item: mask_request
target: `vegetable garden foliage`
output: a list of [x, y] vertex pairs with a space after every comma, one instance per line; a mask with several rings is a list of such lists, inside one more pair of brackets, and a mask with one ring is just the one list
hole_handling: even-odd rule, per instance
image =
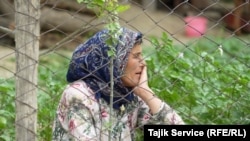
[[250, 107], [248, 103], [250, 102], [249, 92], [250, 88], [250, 75], [249, 62], [250, 56], [248, 55], [250, 52], [249, 44], [243, 42], [235, 38], [229, 39], [200, 39], [197, 43], [188, 45], [185, 48], [181, 47], [173, 47], [170, 39], [164, 33], [160, 41], [155, 38], [152, 41], [156, 48], [155, 54], [148, 57], [147, 62], [149, 69], [150, 86], [154, 88], [156, 94], [178, 110], [188, 124], [250, 124]]

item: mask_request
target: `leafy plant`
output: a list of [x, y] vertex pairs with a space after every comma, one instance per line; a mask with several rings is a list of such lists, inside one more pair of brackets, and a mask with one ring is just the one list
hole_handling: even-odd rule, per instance
[[188, 124], [244, 124], [249, 123], [250, 112], [248, 104], [250, 101], [248, 94], [249, 90], [250, 74], [248, 61], [249, 59], [248, 54], [250, 50], [244, 42], [236, 39], [228, 40], [219, 39], [201, 40], [195, 44], [189, 45], [185, 48], [181, 47], [173, 47], [169, 38], [164, 33], [160, 41], [156, 38], [152, 38], [152, 42], [155, 47], [155, 53], [148, 58], [147, 62], [149, 69], [150, 84], [158, 95], [168, 103], [178, 110]]
[[118, 38], [121, 34], [120, 30], [119, 30], [121, 26], [120, 26], [118, 14], [125, 11], [131, 7], [128, 5], [122, 5], [118, 3], [118, 0], [77, 0], [78, 3], [85, 3], [89, 9], [96, 9], [96, 13], [99, 18], [103, 18], [105, 22], [105, 27], [109, 30], [109, 34], [110, 38], [107, 41], [107, 42], [110, 46], [111, 47], [108, 53], [110, 57], [115, 55], [115, 47], [112, 46], [116, 44], [119, 42]]
[[[41, 140], [51, 140], [52, 134], [52, 127], [56, 112], [57, 106], [63, 90], [65, 88], [65, 84], [67, 83], [65, 78], [66, 74], [65, 67], [68, 67], [69, 61], [68, 56], [62, 55], [65, 54], [61, 52], [53, 55], [50, 55], [40, 58], [39, 73], [39, 84], [38, 105], [38, 135], [39, 133], [38, 139]], [[52, 69], [49, 68], [54, 68]]]
[[[118, 13], [126, 10], [130, 7], [127, 5], [124, 6], [119, 4], [117, 0], [77, 0], [79, 3], [84, 2], [90, 9], [97, 8], [98, 10], [97, 15], [100, 16], [104, 16], [107, 18], [104, 18], [106, 22], [106, 27], [109, 31], [109, 37], [106, 41], [110, 48], [109, 49], [108, 54], [110, 58], [110, 74], [113, 74], [113, 67], [114, 69], [113, 62], [113, 58], [114, 60], [116, 50], [115, 49], [115, 45], [119, 43], [119, 36], [122, 34], [120, 30], [120, 26], [119, 22]], [[111, 84], [110, 101], [110, 109], [112, 109], [113, 103], [113, 93], [114, 81], [113, 75], [110, 75]], [[111, 132], [115, 129], [109, 128], [109, 129], [109, 140], [111, 140]], [[110, 118], [109, 125], [113, 126], [112, 125], [112, 118]], [[113, 111], [111, 110], [110, 110], [111, 112]], [[110, 113], [111, 115], [113, 114], [111, 113]]]
[[14, 102], [15, 98], [15, 94], [14, 81], [11, 79], [6, 80], [4, 79], [0, 79], [0, 118], [0, 141], [12, 141], [15, 134], [14, 133], [14, 124], [12, 123], [15, 123], [15, 104]]

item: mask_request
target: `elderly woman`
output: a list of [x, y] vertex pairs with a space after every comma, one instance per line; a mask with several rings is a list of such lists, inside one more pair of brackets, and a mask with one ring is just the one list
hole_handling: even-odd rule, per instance
[[[146, 124], [184, 124], [184, 123], [180, 116], [166, 103], [158, 98], [150, 88], [147, 81], [147, 68], [142, 56], [142, 49], [141, 45], [142, 41], [142, 34], [126, 28], [120, 28], [122, 33], [119, 37], [119, 41], [117, 45], [115, 45], [115, 56], [113, 62], [113, 74], [110, 73], [110, 57], [108, 54], [110, 47], [106, 43], [106, 41], [109, 37], [109, 30], [103, 30], [97, 33], [84, 43], [79, 45], [74, 52], [67, 73], [67, 80], [69, 83], [63, 93], [59, 103], [53, 128], [53, 141], [65, 141], [72, 140], [83, 141], [87, 140], [106, 141], [111, 137], [114, 140], [130, 141], [135, 139], [135, 129], [142, 127]], [[111, 91], [111, 85], [110, 74], [113, 75], [113, 97], [110, 96]], [[113, 98], [111, 110], [110, 99]], [[110, 130], [112, 131], [109, 137]]]

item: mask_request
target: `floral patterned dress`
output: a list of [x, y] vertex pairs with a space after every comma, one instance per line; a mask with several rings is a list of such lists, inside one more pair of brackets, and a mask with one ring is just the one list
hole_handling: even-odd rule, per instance
[[110, 107], [108, 103], [104, 100], [102, 98], [97, 101], [93, 92], [86, 84], [84, 81], [80, 80], [69, 84], [64, 91], [61, 98], [57, 111], [56, 118], [54, 122], [53, 129], [53, 141], [109, 141], [109, 134], [111, 130], [111, 136], [112, 140], [117, 141], [130, 141], [135, 140], [135, 129], [139, 128], [143, 129], [143, 124], [184, 124], [184, 123], [180, 116], [167, 104], [163, 102], [158, 112], [154, 115], [150, 114], [150, 110], [146, 104], [138, 97], [135, 96], [134, 100], [127, 104], [120, 107], [120, 110], [114, 109], [110, 112]]

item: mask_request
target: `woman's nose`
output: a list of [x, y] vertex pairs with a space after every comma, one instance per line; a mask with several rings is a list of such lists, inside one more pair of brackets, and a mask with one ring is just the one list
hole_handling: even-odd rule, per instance
[[140, 62], [141, 67], [142, 66], [146, 66], [146, 63], [144, 59], [141, 59]]

